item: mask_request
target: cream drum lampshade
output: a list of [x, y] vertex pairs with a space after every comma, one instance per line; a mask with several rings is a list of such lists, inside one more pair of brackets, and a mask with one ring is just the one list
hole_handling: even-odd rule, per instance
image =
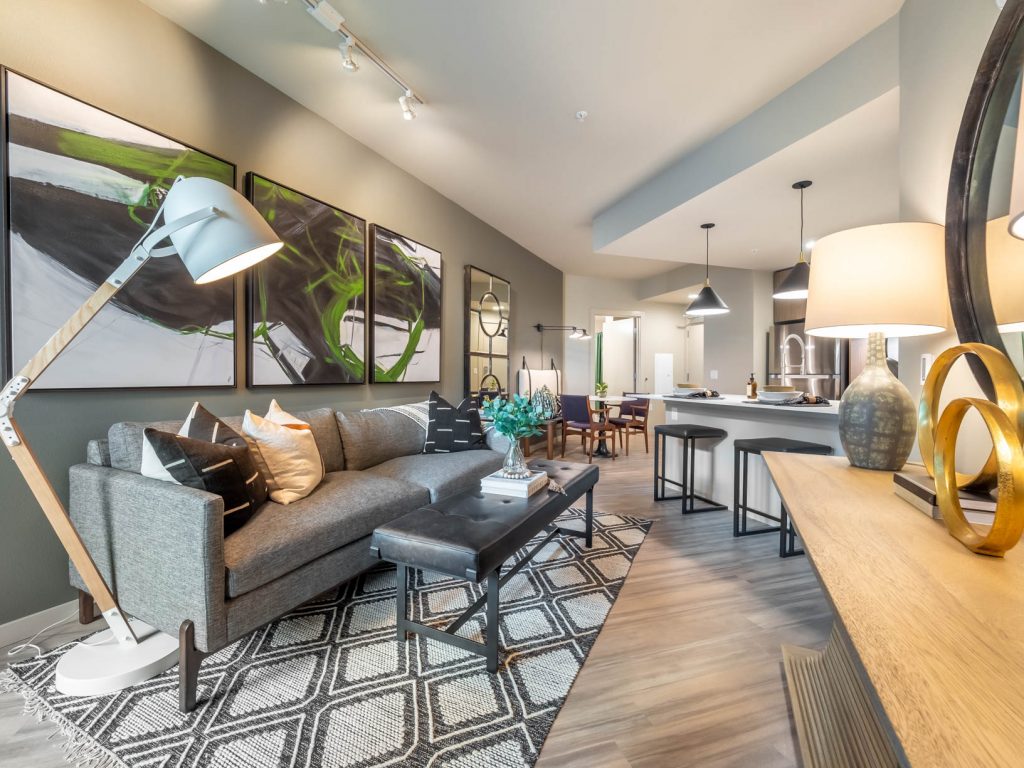
[[1008, 228], [1009, 217], [1002, 217], [988, 222], [986, 230], [986, 260], [990, 296], [999, 332], [1006, 333], [1024, 331], [1024, 241], [1012, 236]]
[[946, 329], [948, 309], [944, 247], [944, 229], [941, 225], [926, 223], [890, 223], [846, 230], [822, 238], [815, 244], [814, 267], [810, 274], [805, 326], [809, 335], [842, 338], [865, 338], [872, 332], [879, 332], [891, 337], [914, 336], [940, 332]]
[[810, 273], [805, 325], [808, 335], [868, 339], [868, 356], [863, 372], [845, 389], [839, 405], [839, 436], [849, 463], [860, 468], [894, 471], [904, 466], [916, 439], [916, 406], [907, 388], [888, 368], [884, 337], [915, 336], [941, 332], [946, 328], [948, 313], [943, 226], [924, 223], [895, 223], [854, 228], [824, 237], [816, 243], [814, 266]]

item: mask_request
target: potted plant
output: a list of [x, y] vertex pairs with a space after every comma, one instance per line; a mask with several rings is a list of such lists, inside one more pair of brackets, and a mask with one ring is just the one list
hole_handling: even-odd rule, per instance
[[524, 396], [516, 394], [509, 398], [485, 399], [481, 409], [482, 416], [493, 422], [494, 429], [510, 441], [502, 469], [502, 475], [507, 478], [524, 479], [530, 476], [520, 444], [521, 439], [541, 434], [539, 425], [543, 420], [543, 414]]
[[598, 397], [603, 397], [607, 396], [608, 392], [608, 384], [602, 381], [600, 381], [595, 383], [595, 395]]

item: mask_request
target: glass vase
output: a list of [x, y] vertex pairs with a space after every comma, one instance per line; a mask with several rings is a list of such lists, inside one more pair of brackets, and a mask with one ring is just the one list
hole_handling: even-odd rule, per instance
[[520, 443], [520, 439], [516, 438], [509, 438], [509, 446], [506, 452], [502, 469], [502, 476], [511, 479], [524, 479], [529, 477], [529, 472]]

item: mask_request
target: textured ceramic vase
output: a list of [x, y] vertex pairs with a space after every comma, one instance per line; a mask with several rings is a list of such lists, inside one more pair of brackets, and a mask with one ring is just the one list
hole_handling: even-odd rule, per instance
[[853, 466], [869, 469], [895, 471], [903, 467], [913, 447], [916, 434], [916, 408], [908, 390], [890, 371], [886, 364], [885, 339], [881, 333], [871, 333], [868, 338], [867, 363], [862, 373], [851, 383], [842, 396], [839, 407], [839, 434], [845, 453]]

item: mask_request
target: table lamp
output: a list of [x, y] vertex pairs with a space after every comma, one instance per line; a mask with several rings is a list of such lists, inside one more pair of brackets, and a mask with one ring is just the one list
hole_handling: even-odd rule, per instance
[[1009, 230], [1009, 216], [993, 219], [987, 223], [985, 251], [989, 291], [996, 323], [1000, 333], [1024, 332], [1024, 241], [1012, 235]]
[[944, 254], [944, 229], [941, 225], [925, 223], [894, 223], [861, 227], [842, 231], [818, 240], [815, 247], [815, 268], [811, 270], [805, 322], [806, 332], [812, 336], [868, 339], [868, 358], [863, 372], [844, 390], [839, 407], [839, 435], [846, 454], [853, 467], [895, 471], [901, 468], [912, 450], [916, 433], [916, 407], [906, 387], [891, 373], [886, 363], [885, 336], [904, 337], [938, 333], [947, 329], [948, 306]]
[[168, 192], [150, 227], [121, 264], [0, 392], [0, 436], [110, 628], [64, 654], [56, 667], [55, 688], [68, 695], [103, 695], [141, 682], [171, 667], [177, 659], [178, 640], [123, 614], [13, 416], [15, 404], [102, 308], [149, 259], [178, 255], [197, 284], [211, 282], [239, 272], [278, 251], [283, 245], [261, 215], [235, 190], [211, 179], [178, 177]]

